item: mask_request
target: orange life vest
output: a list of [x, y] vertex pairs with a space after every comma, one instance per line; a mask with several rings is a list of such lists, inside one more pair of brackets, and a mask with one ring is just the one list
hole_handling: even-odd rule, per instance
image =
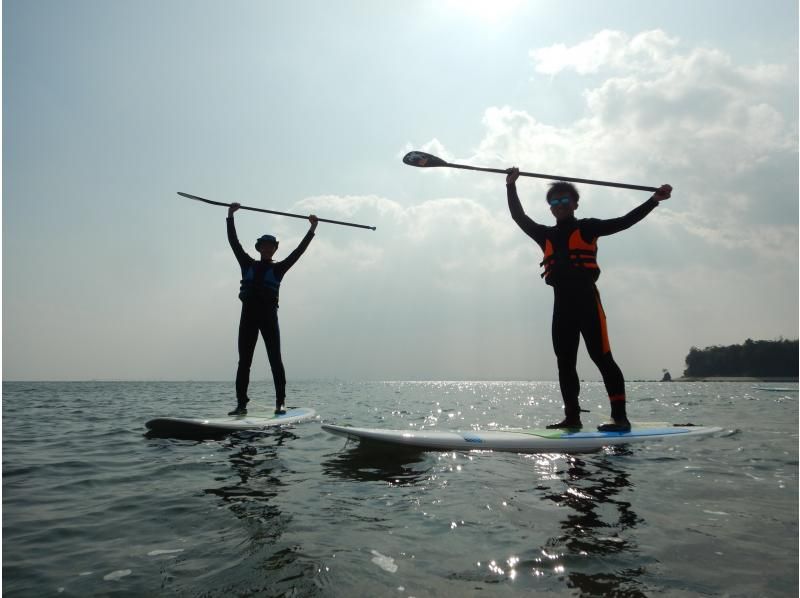
[[555, 271], [565, 266], [580, 269], [590, 274], [594, 281], [599, 277], [599, 267], [596, 260], [597, 250], [596, 238], [590, 243], [586, 243], [581, 236], [580, 229], [576, 228], [570, 235], [568, 239], [567, 255], [563, 256], [558, 252], [549, 238], [545, 241], [544, 257], [540, 265], [544, 267], [544, 271], [541, 275], [547, 283], [551, 284], [551, 278]]

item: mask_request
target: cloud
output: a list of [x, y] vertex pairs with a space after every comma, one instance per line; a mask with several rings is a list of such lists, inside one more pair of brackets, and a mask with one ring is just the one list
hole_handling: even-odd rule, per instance
[[345, 196], [327, 195], [307, 198], [295, 204], [298, 211], [324, 213], [332, 219], [347, 218], [375, 224], [380, 235], [376, 237], [362, 237], [356, 240], [351, 236], [325, 259], [336, 261], [347, 260], [361, 267], [383, 268], [391, 255], [425, 254], [425, 259], [434, 264], [448, 264], [445, 269], [452, 270], [455, 264], [476, 263], [482, 260], [487, 246], [498, 247], [510, 242], [514, 231], [505, 213], [499, 210], [491, 211], [475, 199], [459, 197], [444, 197], [406, 206], [392, 199], [375, 196]]
[[[665, 212], [662, 224], [682, 225], [700, 240], [726, 248], [739, 247], [759, 252], [765, 257], [797, 257], [797, 187], [796, 164], [798, 138], [796, 117], [786, 107], [796, 103], [797, 76], [781, 64], [741, 65], [716, 48], [688, 47], [660, 30], [648, 31], [631, 37], [621, 32], [605, 30], [573, 46], [557, 45], [530, 51], [536, 72], [552, 75], [571, 72], [584, 76], [590, 85], [584, 92], [585, 112], [566, 125], [554, 126], [540, 121], [527, 111], [506, 106], [486, 108], [483, 119], [485, 131], [476, 159], [490, 161], [497, 155], [521, 166], [535, 163], [537, 172], [653, 185], [671, 181], [676, 190], [670, 216]], [[774, 228], [765, 236], [765, 229], [752, 231], [752, 224], [764, 224], [766, 219]], [[769, 216], [765, 216], [763, 193], [769, 194]]]
[[[676, 38], [671, 38], [659, 30], [645, 32], [631, 38], [620, 32], [606, 30], [572, 47], [559, 45], [531, 51], [537, 72], [552, 74], [573, 70], [578, 74], [607, 73], [608, 77], [595, 87], [585, 91], [586, 116], [567, 130], [573, 141], [589, 138], [596, 149], [598, 141], [604, 146], [601, 153], [638, 150], [645, 151], [660, 163], [678, 166], [697, 165], [695, 157], [718, 170], [746, 171], [774, 151], [790, 151], [797, 148], [797, 122], [788, 122], [775, 104], [780, 94], [796, 88], [796, 79], [784, 65], [738, 65], [726, 54], [714, 48], [684, 48]], [[613, 140], [613, 147], [601, 143], [603, 137]], [[678, 152], [674, 148], [690, 150]]]
[[579, 74], [589, 74], [596, 73], [604, 69], [622, 69], [628, 71], [652, 72], [654, 68], [666, 68], [666, 61], [671, 52], [679, 42], [677, 38], [671, 38], [659, 30], [644, 32], [631, 38], [620, 31], [603, 30], [587, 40], [570, 47], [560, 44], [530, 51], [529, 56], [535, 61], [535, 70], [540, 73], [554, 75], [566, 70], [573, 70]]
[[[787, 266], [796, 265], [797, 261], [798, 233], [796, 225], [792, 223], [771, 226], [767, 232], [761, 227], [743, 225], [744, 219], [740, 210], [738, 215], [735, 203], [738, 199], [734, 196], [726, 198], [734, 203], [732, 208], [733, 214], [729, 213], [721, 214], [719, 218], [710, 223], [696, 218], [690, 212], [678, 212], [671, 210], [662, 210], [661, 217], [667, 225], [685, 231], [699, 239], [709, 246], [725, 250], [744, 250], [772, 261], [776, 264], [782, 264]], [[739, 201], [744, 201], [740, 195]]]
[[603, 66], [616, 61], [616, 57], [625, 43], [624, 36], [618, 32], [614, 32], [606, 30], [597, 34], [591, 39], [570, 47], [563, 44], [557, 44], [549, 47], [532, 50], [529, 54], [536, 64], [536, 72], [553, 75], [570, 68], [581, 74], [593, 73], [598, 71]]
[[[376, 195], [358, 196], [321, 195], [305, 198], [296, 204], [301, 211], [308, 212], [317, 210], [344, 218], [352, 219], [362, 215], [371, 214], [379, 218], [393, 220], [402, 217], [403, 209], [398, 203]], [[359, 222], [359, 224], [373, 225], [369, 222]]]

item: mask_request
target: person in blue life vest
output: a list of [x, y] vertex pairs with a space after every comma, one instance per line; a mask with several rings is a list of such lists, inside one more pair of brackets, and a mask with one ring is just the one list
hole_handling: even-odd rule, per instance
[[261, 257], [257, 261], [244, 251], [237, 237], [234, 221], [234, 213], [242, 206], [234, 202], [229, 208], [226, 221], [228, 240], [241, 269], [242, 277], [239, 296], [242, 305], [238, 336], [238, 347], [239, 359], [235, 384], [237, 407], [227, 415], [247, 415], [248, 391], [251, 365], [259, 333], [263, 336], [276, 392], [275, 414], [285, 414], [286, 378], [281, 356], [278, 311], [279, 287], [284, 276], [306, 250], [314, 236], [318, 221], [315, 215], [309, 215], [310, 228], [298, 246], [283, 261], [273, 262], [273, 257], [278, 248], [279, 242], [273, 235], [263, 235], [254, 244]]
[[611, 404], [611, 422], [598, 426], [598, 431], [630, 431], [630, 423], [627, 417], [624, 377], [611, 352], [605, 316], [596, 282], [600, 273], [596, 258], [598, 238], [623, 231], [641, 220], [664, 200], [669, 199], [673, 188], [669, 185], [663, 185], [645, 202], [624, 216], [611, 219], [575, 219], [574, 212], [578, 209], [579, 193], [571, 183], [561, 181], [551, 184], [546, 196], [551, 212], [557, 221], [554, 227], [537, 223], [525, 214], [517, 193], [516, 182], [519, 176], [519, 169], [514, 167], [507, 170], [507, 199], [511, 216], [518, 226], [540, 246], [544, 254], [542, 278], [554, 289], [554, 304], [552, 322], [552, 341], [557, 363], [559, 382], [564, 406], [565, 418], [561, 421], [547, 426], [548, 429], [581, 429], [579, 396], [580, 386], [576, 365], [579, 340], [582, 335], [589, 355], [600, 371]]

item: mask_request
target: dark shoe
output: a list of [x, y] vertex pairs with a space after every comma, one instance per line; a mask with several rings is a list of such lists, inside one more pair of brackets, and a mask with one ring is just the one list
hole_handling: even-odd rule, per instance
[[559, 423], [547, 425], [545, 429], [567, 429], [580, 430], [582, 427], [582, 423], [580, 419], [570, 418], [566, 418]]
[[275, 415], [284, 415], [286, 414], [286, 410], [282, 408], [276, 408], [274, 412]]
[[227, 414], [230, 416], [235, 416], [246, 415], [247, 411], [246, 407], [242, 406], [237, 406], [237, 408]]
[[631, 430], [631, 426], [630, 422], [626, 419], [622, 420], [615, 420], [609, 423], [603, 424], [597, 427], [598, 431], [603, 432], [628, 432]]

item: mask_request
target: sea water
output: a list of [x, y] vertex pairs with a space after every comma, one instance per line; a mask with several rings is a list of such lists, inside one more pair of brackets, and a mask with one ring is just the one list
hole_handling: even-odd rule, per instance
[[[320, 430], [323, 422], [382, 428], [457, 430], [540, 427], [562, 416], [555, 382], [381, 382], [290, 381], [288, 405], [314, 407], [319, 419], [260, 434], [241, 434], [214, 441], [194, 441], [146, 437], [145, 420], [161, 416], [220, 416], [232, 407], [232, 383], [89, 382], [3, 383], [3, 596], [530, 596], [798, 596], [798, 397], [795, 384], [778, 392], [756, 389], [754, 383], [628, 383], [630, 419], [713, 425], [724, 428], [716, 435], [637, 445], [583, 455], [471, 452], [375, 453]], [[599, 382], [583, 386], [584, 425], [604, 422], [609, 407]], [[270, 383], [254, 383], [252, 414], [269, 413]]]

